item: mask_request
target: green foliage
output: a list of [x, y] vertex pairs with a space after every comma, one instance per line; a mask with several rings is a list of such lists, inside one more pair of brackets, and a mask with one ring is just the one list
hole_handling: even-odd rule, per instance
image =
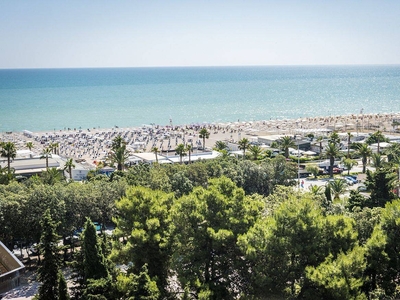
[[336, 178], [333, 180], [328, 182], [329, 187], [330, 191], [333, 195], [334, 196], [334, 200], [336, 200], [340, 199], [340, 195], [344, 194], [346, 191], [348, 187], [348, 186], [345, 180], [340, 178]]
[[59, 293], [58, 286], [59, 270], [60, 262], [58, 242], [59, 237], [56, 232], [57, 224], [52, 220], [49, 209], [47, 209], [44, 214], [40, 222], [42, 232], [40, 240], [40, 251], [43, 256], [42, 262], [38, 270], [38, 280], [42, 283], [38, 290], [37, 299], [42, 300], [51, 300], [58, 299]]
[[371, 190], [371, 193], [369, 201], [369, 207], [384, 207], [386, 203], [394, 199], [395, 197], [393, 190], [395, 183], [397, 178], [396, 173], [390, 171], [390, 170], [383, 168], [378, 168], [375, 172], [367, 171], [367, 178], [365, 184], [368, 190]]
[[341, 155], [341, 153], [337, 143], [333, 142], [329, 142], [326, 148], [324, 153], [325, 157], [329, 158], [330, 164], [329, 168], [329, 172], [331, 179], [333, 176], [333, 169], [335, 158], [339, 158]]
[[379, 131], [377, 131], [372, 134], [366, 139], [366, 144], [370, 145], [375, 143], [388, 142], [389, 142], [389, 139], [383, 135], [383, 133]]
[[68, 291], [68, 289], [67, 284], [62, 272], [60, 271], [59, 270], [58, 279], [58, 286], [59, 296], [58, 300], [69, 300], [70, 298]]
[[198, 187], [194, 189], [192, 193], [177, 200], [172, 210], [172, 218], [174, 222], [173, 233], [175, 237], [174, 256], [173, 265], [178, 274], [182, 286], [189, 285], [197, 293], [198, 297], [208, 295], [209, 299], [230, 299], [236, 292], [229, 287], [235, 284], [239, 290], [242, 285], [242, 276], [247, 273], [237, 245], [239, 235], [244, 234], [252, 225], [261, 213], [263, 202], [246, 197], [243, 190], [236, 187], [232, 181], [223, 177], [218, 179], [210, 179], [207, 188]]
[[143, 265], [147, 265], [149, 276], [155, 279], [159, 289], [164, 295], [166, 292], [166, 284], [170, 268], [171, 244], [169, 228], [171, 221], [169, 217], [172, 203], [173, 203], [173, 195], [143, 187], [131, 187], [126, 191], [126, 196], [117, 201], [116, 205], [119, 211], [118, 217], [114, 218], [116, 225], [115, 234], [127, 240], [127, 243], [123, 245], [117, 242], [112, 254], [112, 259], [117, 262], [122, 263], [133, 263], [130, 271], [138, 275]]
[[348, 172], [348, 176], [350, 173], [350, 171], [353, 167], [358, 165], [358, 162], [356, 160], [348, 158], [342, 160], [343, 165], [347, 168]]
[[341, 252], [335, 259], [333, 255], [328, 256], [323, 263], [316, 267], [306, 267], [306, 275], [308, 279], [318, 287], [317, 294], [313, 290], [313, 298], [330, 299], [367, 299], [366, 295], [362, 292], [362, 288], [364, 281], [363, 272], [366, 266], [363, 248], [358, 246], [345, 253]]
[[243, 158], [244, 160], [246, 155], [246, 151], [250, 146], [250, 141], [246, 138], [242, 138], [242, 139], [238, 141], [238, 145], [239, 149], [241, 149], [243, 152]]
[[10, 175], [11, 171], [11, 167], [10, 166], [11, 160], [15, 158], [17, 153], [17, 151], [15, 143], [11, 142], [0, 142], [0, 156], [2, 157], [6, 157], [7, 159], [7, 166], [8, 172]]
[[295, 148], [296, 146], [296, 144], [294, 140], [289, 136], [285, 136], [278, 140], [278, 142], [279, 148], [284, 151], [284, 155], [286, 159], [287, 158], [289, 157], [289, 148]]
[[258, 219], [255, 225], [239, 239], [239, 244], [250, 263], [252, 271], [250, 277], [251, 287], [250, 291], [254, 296], [273, 295], [284, 295], [293, 297], [306, 294], [311, 287], [305, 280], [305, 271], [308, 266], [317, 267], [330, 252], [335, 258], [341, 250], [351, 249], [357, 240], [357, 236], [353, 229], [353, 223], [347, 218], [336, 216], [323, 217], [322, 211], [315, 202], [306, 195], [299, 198], [289, 195], [287, 199], [283, 202], [270, 214], [266, 218]]
[[108, 271], [106, 265], [105, 258], [102, 252], [101, 245], [99, 241], [96, 233], [96, 229], [92, 221], [88, 218], [85, 224], [83, 233], [82, 234], [83, 238], [82, 249], [81, 249], [83, 256], [83, 266], [84, 272], [83, 276], [85, 281], [89, 279], [97, 279], [104, 278], [108, 276]]
[[311, 173], [314, 177], [314, 179], [315, 177], [316, 179], [319, 174], [319, 168], [318, 166], [314, 164], [309, 164], [311, 165], [307, 165], [306, 168], [307, 172]]
[[210, 135], [210, 133], [206, 128], [202, 128], [199, 132], [199, 138], [203, 139], [203, 145], [202, 143], [203, 149], [205, 149], [205, 139], [208, 139]]
[[127, 299], [150, 300], [155, 300], [160, 299], [160, 292], [155, 281], [151, 279], [148, 273], [147, 267], [148, 266], [144, 265], [138, 274], [128, 274], [130, 275], [120, 274], [118, 275], [116, 284], [118, 292], [123, 296], [119, 299]]

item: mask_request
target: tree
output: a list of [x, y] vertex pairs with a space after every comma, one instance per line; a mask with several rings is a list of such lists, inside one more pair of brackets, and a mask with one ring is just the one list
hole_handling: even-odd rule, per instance
[[378, 168], [375, 172], [367, 171], [367, 177], [365, 183], [367, 189], [371, 191], [370, 200], [372, 207], [378, 206], [379, 207], [384, 207], [387, 202], [389, 202], [395, 198], [393, 191], [397, 178], [396, 173], [384, 168]]
[[282, 138], [278, 140], [278, 143], [280, 147], [280, 149], [284, 151], [284, 155], [286, 159], [287, 158], [289, 157], [289, 148], [292, 148], [296, 147], [296, 144], [294, 140], [289, 136], [283, 136]]
[[32, 148], [34, 148], [34, 146], [32, 142], [28, 142], [27, 141], [26, 146], [31, 152]]
[[319, 136], [316, 140], [317, 143], [318, 141], [319, 145], [319, 151], [320, 149], [319, 154], [320, 158], [321, 157], [323, 153], [322, 151], [323, 149], [322, 144], [322, 140], [323, 142], [324, 138], [323, 136]]
[[157, 164], [158, 162], [158, 154], [159, 150], [158, 147], [154, 147], [150, 150], [155, 154], [156, 162]]
[[175, 150], [176, 152], [176, 154], [178, 154], [180, 158], [180, 162], [182, 165], [183, 161], [183, 156], [186, 156], [187, 152], [186, 154], [186, 148], [184, 144], [178, 144]]
[[53, 153], [54, 154], [58, 154], [59, 143], [57, 142], [53, 142], [55, 143], [51, 143], [49, 146], [49, 147]]
[[228, 147], [226, 142], [222, 141], [216, 141], [214, 148], [217, 151], [222, 151], [227, 149], [227, 147]]
[[373, 153], [371, 156], [371, 166], [377, 168], [381, 168], [385, 166], [386, 162], [386, 160], [381, 154], [377, 153]]
[[39, 288], [37, 296], [37, 300], [51, 300], [58, 299], [59, 293], [58, 287], [59, 269], [60, 262], [59, 253], [60, 249], [58, 246], [58, 242], [59, 238], [56, 232], [57, 224], [52, 219], [48, 208], [43, 215], [40, 223], [42, 230], [40, 241], [40, 250], [43, 257], [42, 262], [38, 270], [38, 279], [42, 284]]
[[122, 171], [123, 171], [125, 163], [125, 161], [129, 158], [129, 154], [125, 146], [123, 146], [113, 151], [115, 152], [112, 152], [110, 157], [112, 164], [117, 163], [117, 170]]
[[400, 273], [400, 263], [398, 246], [400, 243], [400, 237], [399, 233], [400, 227], [400, 204], [399, 200], [395, 200], [390, 203], [387, 203], [384, 209], [382, 209], [380, 216], [380, 223], [376, 225], [370, 238], [365, 245], [366, 250], [367, 265], [366, 276], [368, 276], [368, 284], [366, 288], [371, 291], [375, 290], [379, 288], [382, 288], [386, 297], [380, 299], [393, 299], [398, 298], [398, 287], [399, 289], [398, 280]]
[[199, 297], [207, 291], [208, 299], [233, 299], [243, 290], [245, 282], [243, 277], [248, 271], [237, 243], [239, 236], [245, 233], [254, 223], [259, 216], [264, 206], [263, 201], [259, 199], [246, 197], [243, 189], [237, 188], [233, 182], [224, 177], [216, 179], [210, 179], [207, 188], [197, 187], [188, 195], [182, 197], [175, 202], [171, 216], [174, 221], [173, 234], [176, 238], [174, 250], [173, 263], [182, 286], [189, 285], [194, 294]]
[[392, 164], [400, 164], [400, 144], [398, 143], [393, 143], [385, 150], [385, 154], [387, 155], [388, 162]]
[[340, 150], [336, 144], [332, 142], [329, 142], [326, 148], [324, 153], [325, 157], [329, 158], [330, 162], [329, 172], [331, 179], [333, 176], [333, 169], [335, 158], [339, 157], [341, 155]]
[[249, 148], [250, 143], [248, 139], [247, 138], [243, 138], [238, 142], [239, 146], [238, 146], [243, 152], [243, 159], [245, 158], [246, 150], [247, 149]]
[[49, 158], [53, 157], [52, 156], [52, 149], [50, 147], [46, 147], [45, 150], [44, 148], [41, 154], [40, 159], [45, 159], [46, 161], [46, 168], [48, 171], [49, 167]]
[[365, 251], [362, 247], [358, 246], [353, 249], [345, 253], [339, 253], [335, 260], [334, 255], [329, 255], [322, 264], [317, 267], [306, 267], [306, 276], [319, 288], [315, 290], [318, 292], [313, 294], [313, 298], [320, 299], [367, 299], [366, 295], [363, 293], [362, 288], [365, 281], [364, 275], [363, 273], [366, 267], [366, 264], [364, 256]]
[[310, 194], [304, 194], [299, 198], [293, 194], [289, 194], [267, 217], [258, 219], [256, 223], [238, 240], [251, 270], [249, 277], [250, 292], [255, 298], [267, 295], [277, 299], [286, 298], [312, 299], [313, 288], [305, 277], [307, 267], [316, 267], [322, 263], [330, 252], [335, 258], [341, 251], [346, 252], [354, 246], [357, 240], [353, 227], [353, 222], [350, 218], [342, 216], [330, 216], [324, 217], [321, 209], [316, 201], [312, 200]]
[[333, 131], [330, 135], [328, 141], [328, 143], [333, 143], [338, 146], [339, 144], [340, 146], [340, 139], [339, 135], [337, 131]]
[[17, 152], [16, 148], [15, 143], [11, 142], [2, 142], [0, 145], [1, 149], [0, 151], [1, 157], [6, 157], [7, 159], [8, 174], [12, 173], [11, 172], [11, 168], [10, 163], [11, 165], [11, 159], [14, 159], [16, 156]]
[[138, 275], [134, 274], [125, 275], [120, 273], [117, 278], [117, 283], [116, 283], [118, 291], [124, 296], [122, 299], [156, 300], [160, 299], [160, 292], [155, 281], [151, 279], [148, 273], [147, 265], [144, 265]]
[[189, 165], [191, 162], [191, 152], [193, 151], [192, 146], [188, 144], [187, 146], [186, 144], [186, 150], [188, 154], [189, 158]]
[[347, 138], [348, 136], [347, 145], [347, 158], [350, 159], [350, 150], [351, 140], [352, 134], [349, 132], [347, 132]]
[[250, 145], [249, 150], [251, 154], [252, 159], [254, 160], [258, 160], [259, 157], [262, 152], [262, 148], [258, 145]]
[[340, 199], [340, 195], [344, 194], [346, 191], [348, 187], [348, 186], [345, 180], [340, 178], [338, 178], [331, 181], [328, 184], [330, 188], [331, 193], [334, 195], [334, 200], [336, 200]]
[[63, 271], [59, 271], [58, 278], [58, 286], [59, 296], [58, 300], [70, 300], [70, 297], [68, 291], [67, 283], [62, 272]]
[[312, 174], [313, 174], [314, 178], [318, 178], [317, 177], [319, 174], [319, 167], [317, 165], [313, 164], [310, 164], [306, 166], [306, 171]]
[[171, 248], [172, 243], [169, 230], [173, 220], [169, 218], [173, 199], [173, 195], [143, 187], [131, 187], [126, 191], [126, 195], [117, 201], [118, 216], [114, 218], [116, 225], [115, 235], [123, 238], [128, 241], [122, 245], [118, 243], [112, 253], [112, 259], [120, 263], [133, 263], [128, 273], [139, 274], [143, 266], [147, 266], [149, 277], [155, 279], [158, 287], [162, 294], [166, 295], [167, 280], [170, 268]]
[[68, 158], [64, 166], [64, 172], [66, 169], [69, 174], [70, 178], [70, 180], [72, 180], [72, 168], [75, 168], [75, 163], [74, 165], [73, 160], [72, 158]]
[[203, 139], [203, 148], [205, 151], [205, 139], [208, 139], [210, 135], [210, 133], [204, 126], [199, 132], [199, 138]]
[[366, 143], [358, 143], [354, 145], [354, 146], [357, 152], [357, 154], [361, 156], [362, 157], [362, 161], [363, 167], [362, 173], [365, 173], [366, 171], [367, 159], [372, 155], [372, 151]]
[[353, 167], [358, 165], [358, 162], [355, 160], [350, 158], [346, 158], [342, 160], [343, 165], [345, 166], [348, 171], [348, 176], [350, 173], [350, 171]]
[[104, 256], [97, 235], [95, 226], [91, 220], [88, 217], [84, 226], [82, 246], [84, 276], [84, 281], [86, 282], [90, 279], [97, 279], [104, 278], [108, 276], [108, 272]]
[[375, 143], [377, 143], [377, 152], [380, 153], [380, 143], [383, 142], [389, 142], [389, 139], [384, 136], [382, 132], [378, 130], [369, 136], [366, 140], [366, 144], [371, 145]]
[[110, 159], [113, 164], [117, 162], [117, 168], [119, 171], [123, 171], [125, 163], [129, 156], [129, 152], [126, 148], [126, 144], [125, 140], [120, 136], [122, 135], [119, 135], [113, 139], [111, 148], [112, 150], [111, 154]]
[[50, 168], [43, 172], [42, 173], [40, 178], [44, 184], [53, 185], [56, 183], [61, 181], [62, 177], [60, 171], [55, 168]]

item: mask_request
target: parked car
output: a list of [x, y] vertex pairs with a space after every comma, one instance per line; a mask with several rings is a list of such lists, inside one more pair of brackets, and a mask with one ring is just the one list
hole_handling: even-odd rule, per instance
[[349, 177], [344, 177], [345, 182], [346, 180], [347, 185], [352, 186], [354, 184], [353, 180], [348, 178]]
[[358, 185], [357, 190], [360, 192], [366, 192], [367, 191], [367, 187], [363, 185], [359, 186]]
[[348, 180], [352, 182], [352, 184], [357, 184], [358, 182], [358, 180], [351, 176], [345, 176], [346, 180]]

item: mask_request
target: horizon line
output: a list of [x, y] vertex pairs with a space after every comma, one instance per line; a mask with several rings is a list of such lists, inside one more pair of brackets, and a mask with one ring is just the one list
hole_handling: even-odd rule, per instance
[[292, 64], [294, 65], [286, 64], [254, 65], [186, 65], [156, 66], [102, 66], [92, 67], [88, 66], [76, 67], [26, 67], [4, 68], [0, 68], [0, 70], [43, 70], [76, 69], [134, 69], [134, 68], [138, 69], [165, 68], [219, 68], [224, 67], [228, 68], [233, 67], [338, 67], [365, 66], [400, 66], [400, 63], [386, 64], [379, 64], [371, 63], [369, 64]]

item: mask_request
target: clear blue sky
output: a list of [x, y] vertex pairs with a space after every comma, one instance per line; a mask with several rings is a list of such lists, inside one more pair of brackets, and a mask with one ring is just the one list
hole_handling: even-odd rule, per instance
[[108, 67], [189, 66], [266, 65], [376, 64], [400, 64], [400, 0], [229, 0], [224, 1], [216, 0], [139, 0], [95, 0], [91, 1], [79, 0], [0, 0], [0, 68]]

